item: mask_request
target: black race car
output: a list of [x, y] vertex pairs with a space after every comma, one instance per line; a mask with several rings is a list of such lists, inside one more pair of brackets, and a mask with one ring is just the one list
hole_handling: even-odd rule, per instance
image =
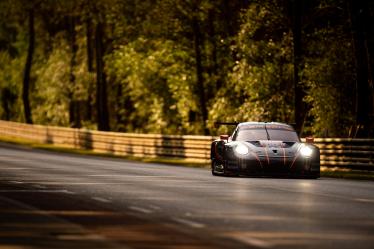
[[218, 123], [221, 124], [237, 124], [236, 128], [231, 136], [225, 135], [221, 135], [219, 140], [215, 140], [211, 145], [211, 167], [213, 175], [242, 175], [265, 176], [283, 176], [313, 178], [319, 178], [320, 174], [320, 153], [319, 148], [312, 144], [312, 139], [307, 139], [307, 143], [302, 143], [292, 126], [283, 123], [269, 122], [246, 122], [244, 123]]

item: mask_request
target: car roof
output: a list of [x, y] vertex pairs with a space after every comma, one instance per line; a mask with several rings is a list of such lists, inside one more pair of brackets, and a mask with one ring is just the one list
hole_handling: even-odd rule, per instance
[[291, 125], [283, 123], [277, 122], [243, 122], [238, 124], [238, 128], [244, 127], [248, 127], [253, 126], [262, 127], [263, 125], [264, 129], [266, 124], [266, 128], [273, 129], [271, 128], [276, 129], [278, 128], [283, 129], [290, 130], [294, 131], [294, 129]]

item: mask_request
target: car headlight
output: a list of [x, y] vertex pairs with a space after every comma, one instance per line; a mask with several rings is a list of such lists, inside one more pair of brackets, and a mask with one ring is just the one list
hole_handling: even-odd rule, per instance
[[239, 145], [235, 147], [235, 152], [241, 155], [243, 155], [248, 154], [249, 150], [248, 149], [245, 145], [239, 144]]
[[305, 157], [309, 157], [313, 154], [313, 150], [308, 146], [306, 146], [304, 145], [300, 150], [301, 155]]

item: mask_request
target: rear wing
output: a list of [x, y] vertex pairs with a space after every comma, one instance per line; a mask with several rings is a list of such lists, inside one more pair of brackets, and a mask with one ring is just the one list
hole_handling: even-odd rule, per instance
[[[233, 121], [235, 122], [224, 122], [216, 121], [218, 122], [214, 122], [214, 127], [217, 128], [222, 125], [233, 126], [237, 126], [242, 122]], [[270, 122], [264, 122], [262, 123], [266, 126], [267, 125], [276, 125], [276, 123]], [[287, 124], [285, 123], [281, 123], [287, 125], [291, 126], [294, 130], [295, 124], [296, 123], [291, 123]]]
[[214, 122], [214, 126], [217, 128], [222, 125], [225, 125], [236, 126], [240, 123], [238, 122]]

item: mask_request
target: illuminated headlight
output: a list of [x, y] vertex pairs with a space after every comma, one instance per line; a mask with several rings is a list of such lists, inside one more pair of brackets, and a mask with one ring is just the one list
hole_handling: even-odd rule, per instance
[[301, 155], [305, 157], [309, 157], [313, 154], [313, 150], [308, 146], [303, 146], [300, 150]]
[[249, 151], [247, 147], [241, 144], [240, 144], [235, 148], [235, 152], [241, 155], [243, 155], [248, 154]]

